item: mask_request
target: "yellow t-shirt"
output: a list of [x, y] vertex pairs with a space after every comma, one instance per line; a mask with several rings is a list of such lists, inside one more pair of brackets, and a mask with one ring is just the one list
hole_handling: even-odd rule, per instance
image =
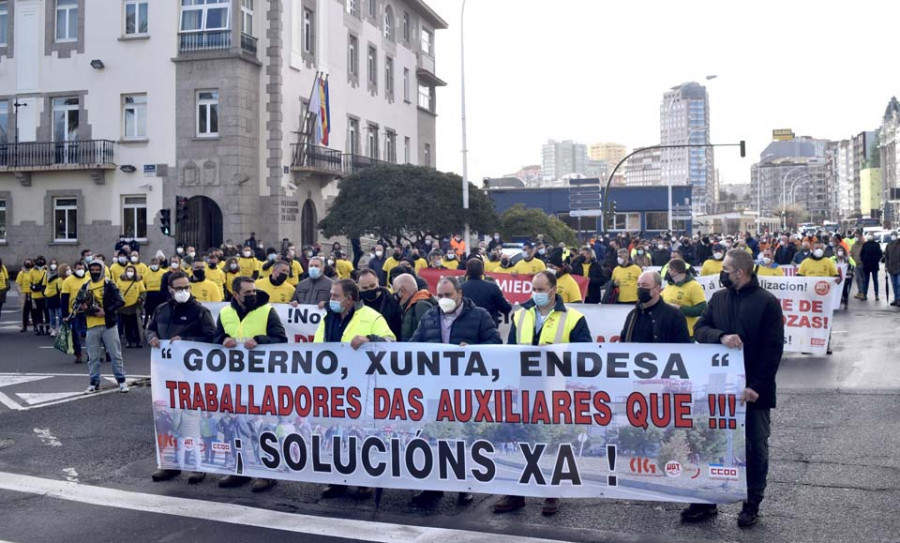
[[254, 272], [259, 272], [261, 269], [261, 263], [256, 258], [251, 256], [250, 258], [239, 257], [238, 262], [240, 271], [240, 275], [252, 278]]
[[293, 286], [296, 287], [300, 281], [300, 277], [304, 272], [302, 265], [296, 260], [291, 260], [291, 275], [289, 275], [286, 281]]
[[700, 276], [717, 275], [721, 272], [723, 264], [723, 260], [707, 259], [703, 264], [701, 269]]
[[[96, 306], [103, 308], [103, 297], [105, 284], [106, 280], [102, 278], [101, 280], [96, 282], [92, 281], [88, 284], [88, 287], [93, 293]], [[87, 328], [90, 328], [98, 326], [105, 326], [106, 322], [104, 317], [99, 317], [88, 315], [86, 318], [86, 324]]]
[[23, 296], [31, 293], [30, 282], [30, 270], [26, 270], [22, 268], [17, 275], [15, 283], [17, 284], [20, 292]]
[[226, 279], [226, 274], [218, 267], [214, 268], [210, 268], [207, 265], [206, 279], [216, 284], [219, 288], [221, 294], [224, 298], [224, 286]]
[[145, 286], [147, 292], [159, 292], [161, 288], [161, 283], [163, 275], [166, 273], [166, 269], [161, 268], [154, 272], [154, 271], [148, 268], [147, 273], [141, 275], [143, 279]]
[[509, 274], [513, 273], [513, 268], [509, 267], [503, 268], [505, 267], [499, 266], [498, 267], [494, 269], [492, 273], [497, 274]]
[[198, 302], [221, 302], [224, 297], [217, 284], [206, 278], [204, 281], [190, 282], [191, 293]]
[[225, 291], [229, 293], [229, 294], [233, 294], [232, 286], [234, 279], [242, 275], [239, 273], [234, 273], [226, 270], [225, 275], [225, 281], [224, 285]]
[[487, 273], [493, 272], [500, 267], [500, 260], [492, 261], [489, 259], [484, 261], [484, 271]]
[[63, 279], [56, 276], [51, 279], [48, 277], [44, 295], [47, 298], [53, 298], [59, 295], [60, 290]]
[[392, 255], [391, 257], [387, 259], [384, 263], [381, 270], [385, 273], [385, 277], [389, 277], [390, 271], [394, 268], [399, 265], [400, 261], [395, 259]]
[[773, 267], [762, 265], [758, 265], [755, 270], [756, 276], [777, 276], [779, 277], [784, 276], [784, 273], [780, 266]]
[[89, 275], [86, 273], [83, 278], [79, 278], [74, 274], [65, 279], [61, 287], [61, 295], [69, 294], [69, 305], [68, 310], [70, 314], [73, 309], [75, 299], [82, 285], [89, 281]]
[[134, 266], [138, 275], [142, 278], [146, 277], [150, 270], [148, 265], [141, 262], [131, 263], [130, 265]]
[[44, 285], [46, 288], [47, 282], [47, 271], [34, 267], [30, 272], [29, 277], [29, 281], [26, 285], [27, 291], [31, 292], [33, 300], [42, 299], [46, 296], [43, 291], [31, 291], [31, 285]]
[[837, 277], [839, 274], [836, 264], [830, 258], [822, 258], [818, 260], [810, 257], [803, 260], [797, 271], [798, 275], [806, 277]]
[[512, 273], [521, 274], [533, 275], [546, 269], [544, 262], [537, 258], [533, 258], [529, 261], [527, 261], [523, 258], [515, 264], [515, 265], [512, 269]]
[[578, 303], [583, 300], [580, 289], [577, 283], [569, 273], [557, 277], [557, 292], [562, 298], [564, 303]]
[[259, 275], [258, 278], [261, 279], [270, 276], [273, 268], [274, 268], [274, 259], [271, 266], [266, 267], [266, 264], [269, 264], [269, 261], [260, 263]]
[[6, 267], [0, 264], [0, 290], [8, 290], [8, 279], [9, 275]]
[[459, 265], [459, 261], [456, 259], [450, 259], [442, 258], [441, 264], [444, 268], [454, 270], [458, 269]]
[[421, 271], [420, 270], [428, 267], [428, 263], [425, 259], [420, 257], [416, 260], [415, 261], [415, 271], [417, 274]]
[[286, 281], [277, 286], [271, 283], [269, 276], [256, 282], [257, 289], [266, 292], [269, 296], [270, 303], [289, 303], [293, 297], [295, 291], [295, 287]]
[[[702, 286], [696, 281], [691, 280], [681, 285], [668, 284], [662, 291], [661, 296], [664, 302], [680, 307], [691, 307], [706, 301], [705, 294]], [[693, 329], [699, 317], [686, 317], [687, 326], [691, 336], [693, 336]]]
[[619, 289], [618, 302], [637, 302], [637, 282], [641, 273], [641, 268], [634, 263], [626, 267], [618, 266], [613, 270], [611, 279], [617, 283]]
[[352, 263], [344, 259], [339, 259], [335, 261], [335, 269], [340, 279], [345, 279], [350, 278], [350, 274], [354, 269]]
[[131, 306], [137, 304], [139, 298], [142, 293], [146, 292], [146, 287], [142, 281], [123, 279], [120, 278], [117, 282], [117, 286], [119, 289], [125, 302], [125, 307]]

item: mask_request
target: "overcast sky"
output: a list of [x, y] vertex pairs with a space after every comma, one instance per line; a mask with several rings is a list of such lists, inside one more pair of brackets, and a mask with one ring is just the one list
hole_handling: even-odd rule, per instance
[[[723, 183], [749, 182], [751, 165], [771, 139], [772, 128], [791, 128], [799, 135], [841, 140], [861, 131], [877, 129], [890, 96], [900, 93], [900, 72], [896, 68], [896, 34], [891, 25], [895, 15], [892, 2], [864, 0], [835, 4], [801, 0], [760, 0], [750, 3], [698, 0], [676, 2], [657, 0], [467, 0], [465, 19], [469, 179], [475, 181], [516, 171], [525, 164], [540, 164], [541, 145], [548, 139], [570, 139], [585, 143], [615, 141], [632, 148], [659, 143], [659, 108], [664, 90], [692, 79], [706, 84], [710, 95], [711, 138], [714, 144], [747, 140], [748, 158], [740, 159], [737, 149], [716, 149], [715, 159]], [[449, 86], [438, 89], [438, 169], [462, 173], [460, 102], [460, 0], [427, 0], [451, 27], [436, 34], [436, 72]], [[719, 78], [705, 83], [711, 73]]]

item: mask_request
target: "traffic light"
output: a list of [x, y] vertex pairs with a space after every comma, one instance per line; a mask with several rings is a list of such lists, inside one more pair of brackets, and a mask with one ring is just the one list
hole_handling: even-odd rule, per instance
[[176, 225], [180, 224], [182, 225], [188, 220], [189, 216], [188, 210], [189, 206], [189, 199], [186, 197], [176, 196]]
[[740, 144], [740, 154], [741, 158], [747, 157], [746, 156], [746, 150], [745, 141], [741, 139]]
[[160, 209], [160, 227], [163, 235], [167, 236], [171, 236], [171, 209]]

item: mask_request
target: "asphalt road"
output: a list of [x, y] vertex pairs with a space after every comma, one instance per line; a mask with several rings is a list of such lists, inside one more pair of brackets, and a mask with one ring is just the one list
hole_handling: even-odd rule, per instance
[[540, 516], [540, 500], [530, 499], [526, 509], [500, 517], [491, 513], [494, 496], [479, 495], [473, 504], [461, 508], [450, 495], [434, 508], [422, 510], [408, 505], [409, 491], [387, 491], [377, 511], [372, 500], [358, 501], [350, 497], [322, 500], [317, 485], [283, 482], [267, 493], [255, 495], [247, 488], [219, 490], [212, 475], [199, 485], [188, 485], [184, 477], [165, 483], [152, 483], [148, 476], [155, 468], [150, 393], [142, 377], [149, 375], [149, 350], [126, 350], [126, 368], [133, 390], [125, 396], [114, 391], [89, 397], [80, 394], [88, 384], [86, 367], [51, 349], [52, 339], [18, 333], [18, 317], [11, 302], [0, 317], [0, 540], [18, 542], [101, 541], [260, 541], [276, 538], [287, 541], [510, 541], [543, 540], [631, 542], [726, 541], [805, 542], [894, 542], [900, 540], [896, 506], [900, 501], [900, 426], [895, 415], [900, 409], [900, 368], [896, 356], [898, 309], [871, 300], [866, 303], [851, 299], [850, 310], [836, 314], [833, 336], [834, 355], [823, 357], [803, 355], [784, 357], [779, 375], [779, 408], [774, 412], [769, 487], [758, 526], [742, 531], [735, 526], [739, 505], [724, 506], [718, 517], [702, 525], [684, 526], [677, 519], [681, 505], [638, 501], [568, 500], [554, 518]]

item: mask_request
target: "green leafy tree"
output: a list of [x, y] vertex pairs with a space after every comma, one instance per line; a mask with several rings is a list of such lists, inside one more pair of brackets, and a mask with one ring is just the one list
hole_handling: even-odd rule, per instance
[[667, 462], [676, 460], [683, 465], [687, 464], [691, 450], [689, 444], [686, 430], [675, 430], [669, 439], [663, 442], [659, 450], [657, 463], [659, 468], [664, 469]]
[[545, 241], [554, 243], [563, 242], [571, 246], [575, 245], [577, 241], [575, 232], [564, 223], [557, 218], [546, 214], [540, 209], [528, 209], [521, 204], [517, 204], [506, 211], [500, 218], [500, 234], [507, 239], [524, 236], [532, 237], [543, 233]]
[[462, 231], [467, 221], [473, 231], [488, 232], [496, 228], [498, 222], [493, 203], [487, 195], [473, 184], [469, 182], [469, 211], [462, 210], [462, 181], [460, 176], [424, 167], [409, 165], [385, 165], [364, 169], [341, 180], [339, 186], [340, 192], [328, 214], [318, 225], [326, 237], [342, 235], [354, 238], [366, 234], [388, 238], [413, 237], [417, 240], [426, 234], [443, 235]]
[[650, 456], [655, 447], [659, 444], [663, 434], [661, 430], [655, 427], [648, 427], [646, 430], [630, 426], [626, 426], [618, 431], [617, 442], [618, 447], [624, 451], [628, 451], [638, 456]]
[[708, 423], [708, 417], [701, 417], [696, 419], [692, 428], [688, 429], [686, 435], [692, 456], [707, 462], [719, 462], [723, 461], [727, 443], [727, 437], [724, 431], [714, 429], [710, 429]]

